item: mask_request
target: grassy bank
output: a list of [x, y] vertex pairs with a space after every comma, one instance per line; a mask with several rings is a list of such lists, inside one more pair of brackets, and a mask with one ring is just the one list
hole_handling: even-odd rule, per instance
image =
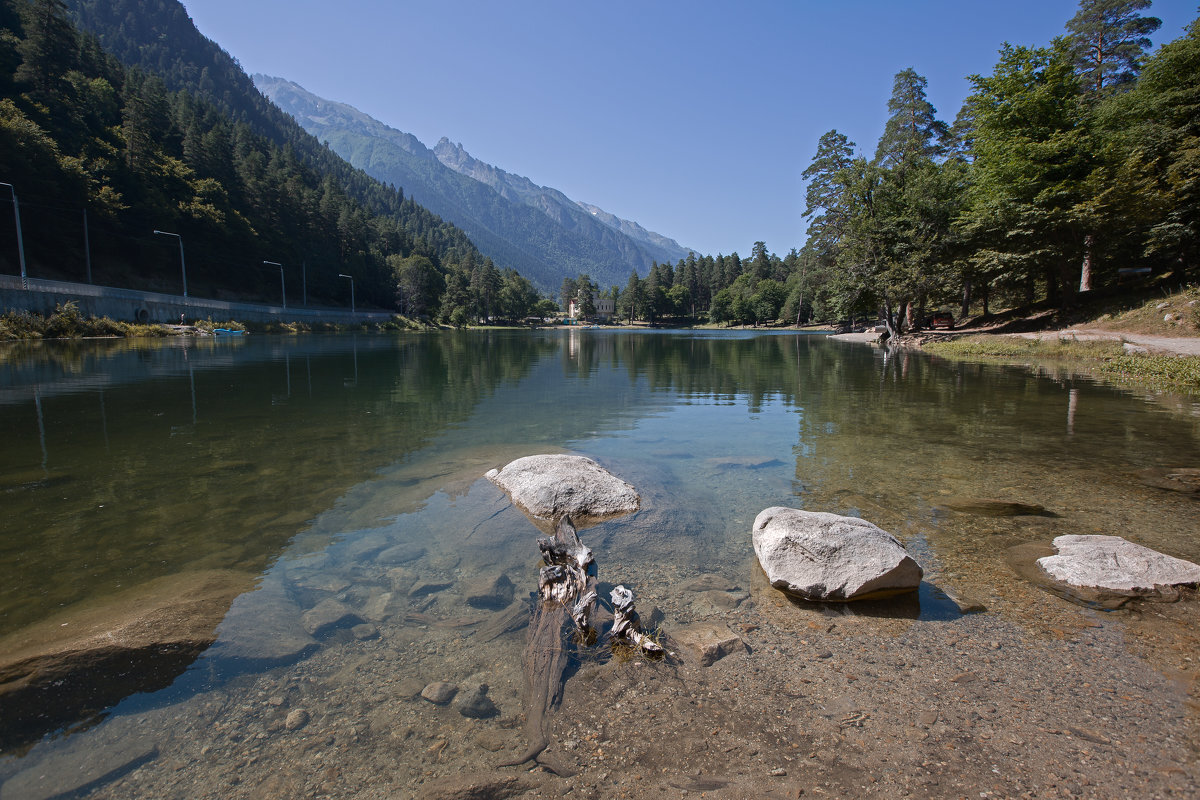
[[73, 301], [58, 306], [55, 312], [47, 317], [29, 312], [10, 311], [0, 316], [0, 341], [25, 340], [49, 338], [123, 337], [160, 337], [170, 335], [172, 330], [165, 325], [125, 323], [107, 318], [83, 317]]
[[1078, 341], [1070, 339], [1040, 340], [991, 335], [974, 335], [943, 341], [926, 342], [922, 349], [940, 357], [974, 360], [984, 359], [1007, 363], [1053, 362], [1060, 365], [1066, 364], [1087, 373], [1125, 385], [1141, 387], [1162, 391], [1171, 391], [1200, 394], [1200, 357], [1153, 354], [1127, 353], [1121, 341]]

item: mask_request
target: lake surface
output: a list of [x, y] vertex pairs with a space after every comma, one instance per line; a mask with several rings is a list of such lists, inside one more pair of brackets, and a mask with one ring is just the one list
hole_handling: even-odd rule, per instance
[[[226, 704], [261, 702], [260, 675], [275, 681], [257, 731], [267, 738], [278, 732], [305, 662], [345, 671], [379, 648], [392, 647], [390, 681], [486, 681], [503, 720], [520, 714], [522, 632], [502, 632], [485, 648], [470, 636], [502, 612], [466, 600], [503, 573], [520, 598], [536, 587], [537, 531], [482, 474], [522, 455], [568, 451], [592, 457], [641, 491], [644, 510], [583, 532], [598, 561], [602, 583], [631, 585], [643, 611], [657, 605], [671, 627], [704, 615], [673, 600], [694, 575], [711, 572], [749, 590], [757, 579], [749, 528], [758, 511], [777, 504], [861, 516], [895, 533], [926, 569], [926, 585], [908, 613], [919, 620], [958, 616], [942, 591], [979, 597], [1018, 624], [1036, 611], [996, 592], [1018, 580], [1005, 560], [1009, 547], [1068, 533], [1114, 533], [1180, 557], [1200, 561], [1199, 507], [1192, 497], [1148, 485], [1139, 477], [1147, 469], [1199, 465], [1200, 405], [1012, 367], [947, 362], [795, 333], [715, 332], [621, 332], [575, 329], [555, 331], [51, 343], [0, 346], [0, 639], [98, 607], [146, 584], [213, 572], [246, 578], [212, 647], [166, 674], [152, 670], [129, 690], [17, 725], [0, 712], [0, 780], [20, 775], [27, 764], [65, 752], [83, 752], [128, 720], [212, 694]], [[257, 607], [282, 597], [298, 615], [332, 598], [357, 615], [319, 630], [294, 659], [275, 660], [244, 649], [246, 639], [271, 636]], [[962, 496], [1042, 504], [1048, 516], [992, 518], [949, 509]], [[163, 721], [156, 736], [187, 739], [190, 726]], [[126, 766], [162, 761], [162, 745]]]

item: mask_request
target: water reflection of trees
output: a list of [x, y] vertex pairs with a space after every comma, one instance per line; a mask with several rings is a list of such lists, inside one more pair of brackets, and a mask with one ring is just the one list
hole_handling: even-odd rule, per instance
[[[214, 566], [261, 572], [289, 539], [355, 485], [466, 417], [500, 384], [522, 380], [539, 355], [558, 346], [552, 341], [526, 336], [449, 335], [416, 337], [331, 337], [327, 345], [309, 347], [316, 336], [270, 341], [266, 355], [239, 348], [216, 369], [190, 369], [175, 346], [129, 349], [126, 342], [107, 354], [99, 347], [42, 350], [30, 364], [9, 364], [10, 390], [30, 393], [0, 406], [0, 431], [7, 439], [0, 475], [6, 510], [0, 544], [3, 631], [19, 627], [66, 603], [181, 570]], [[59, 394], [40, 395], [38, 380]]]

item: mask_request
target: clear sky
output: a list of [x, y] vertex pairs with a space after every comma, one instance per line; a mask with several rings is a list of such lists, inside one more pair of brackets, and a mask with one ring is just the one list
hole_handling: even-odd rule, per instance
[[[951, 123], [969, 89], [968, 74], [991, 72], [1001, 43], [1044, 45], [1060, 33], [1077, 8], [1076, 0], [741, 0], [609, 0], [600, 3], [571, 0], [182, 0], [199, 29], [241, 62], [244, 69], [290, 79], [322, 97], [347, 103], [432, 147], [442, 135], [462, 144], [473, 156], [676, 239], [701, 253], [748, 253], [757, 239], [781, 255], [804, 242], [802, 175], [823, 132], [837, 127], [869, 155], [882, 131], [894, 73], [911, 66], [928, 79], [928, 96], [942, 118]], [[1157, 0], [1147, 12], [1164, 20], [1155, 44], [1175, 39], [1198, 14], [1197, 0]]]

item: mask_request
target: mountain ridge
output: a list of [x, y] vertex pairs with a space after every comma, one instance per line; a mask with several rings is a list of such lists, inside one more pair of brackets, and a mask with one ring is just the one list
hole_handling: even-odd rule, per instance
[[461, 146], [444, 137], [431, 149], [411, 134], [395, 129], [350, 105], [317, 96], [295, 82], [258, 73], [252, 77], [258, 89], [294, 118], [301, 126], [355, 166], [382, 181], [404, 188], [405, 194], [466, 231], [474, 243], [501, 266], [515, 268], [547, 293], [555, 294], [563, 278], [586, 272], [602, 286], [624, 284], [633, 269], [645, 276], [654, 262], [672, 263], [692, 252], [664, 236], [647, 231], [641, 226], [572, 200], [559, 190], [536, 185], [533, 181], [474, 158]]

